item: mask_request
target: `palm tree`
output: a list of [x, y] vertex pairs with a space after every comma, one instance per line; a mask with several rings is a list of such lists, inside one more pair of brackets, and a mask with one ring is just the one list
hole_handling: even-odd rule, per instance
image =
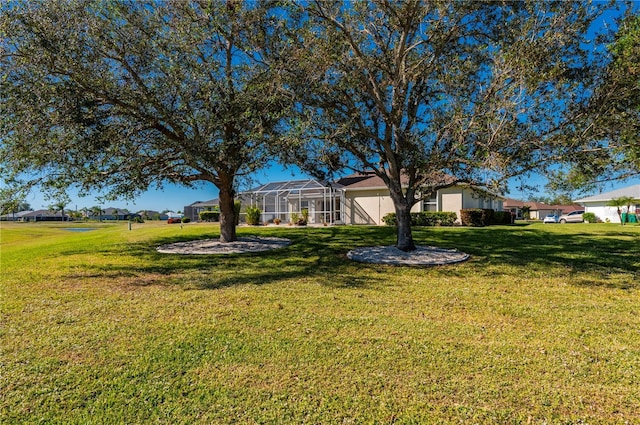
[[622, 215], [622, 208], [625, 207], [627, 212], [627, 217], [624, 218], [628, 220], [628, 214], [630, 210], [631, 205], [637, 202], [633, 197], [623, 196], [624, 197], [615, 198], [611, 199], [606, 205], [616, 207], [618, 216], [619, 216], [621, 225], [624, 225], [626, 220], [623, 222]]
[[64, 200], [59, 200], [48, 207], [48, 209], [54, 213], [55, 214], [56, 212], [60, 212], [61, 216], [61, 221], [65, 221], [64, 207], [65, 208], [67, 204], [68, 203]]

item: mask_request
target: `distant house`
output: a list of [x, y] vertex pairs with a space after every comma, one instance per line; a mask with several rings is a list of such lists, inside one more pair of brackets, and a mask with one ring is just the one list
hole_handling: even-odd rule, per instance
[[110, 221], [127, 220], [131, 220], [141, 216], [135, 213], [132, 213], [125, 209], [114, 208], [110, 208], [103, 209], [100, 215], [93, 215], [90, 211], [88, 217], [94, 219], [102, 221]]
[[[340, 179], [333, 183], [314, 180], [299, 180], [269, 183], [239, 194], [243, 204], [247, 203], [259, 207], [262, 211], [261, 221], [270, 221], [277, 218], [283, 221], [290, 221], [293, 215], [299, 215], [306, 210], [309, 224], [358, 224], [383, 225], [382, 217], [396, 211], [388, 189], [381, 178], [372, 173], [357, 173]], [[503, 198], [484, 189], [462, 184], [452, 184], [451, 186], [439, 190], [429, 198], [415, 205], [412, 211], [444, 211], [455, 212], [460, 219], [460, 210], [470, 208], [483, 208], [502, 210]]]
[[522, 201], [513, 199], [506, 199], [503, 204], [504, 210], [509, 211], [514, 214], [516, 219], [524, 219], [523, 212], [528, 206], [531, 219], [542, 219], [547, 215], [553, 214], [554, 215], [560, 215], [581, 209], [580, 204], [564, 205], [550, 205], [539, 202]]
[[637, 201], [631, 205], [629, 212], [626, 207], [622, 208], [622, 213], [627, 213], [636, 214], [640, 213], [640, 184], [631, 186], [576, 200], [576, 202], [584, 206], [585, 212], [594, 213], [599, 220], [604, 221], [608, 221], [615, 223], [620, 223], [620, 218], [617, 213], [617, 208], [612, 206], [607, 206], [607, 203], [615, 199], [623, 197], [631, 197]]
[[162, 220], [161, 216], [163, 215], [158, 211], [152, 210], [141, 210], [136, 213], [144, 220]]
[[219, 208], [219, 199], [213, 199], [208, 201], [197, 201], [187, 206], [183, 206], [183, 215], [188, 218], [192, 221], [199, 221], [199, 216], [200, 212], [205, 211], [217, 211]]
[[44, 209], [33, 211], [22, 211], [20, 212], [7, 214], [0, 217], [0, 220], [7, 221], [35, 222], [48, 221], [69, 221], [70, 217], [66, 214], [62, 215], [61, 212], [55, 212]]

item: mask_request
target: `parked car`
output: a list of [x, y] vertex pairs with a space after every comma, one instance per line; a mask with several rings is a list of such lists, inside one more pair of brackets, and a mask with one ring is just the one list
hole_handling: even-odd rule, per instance
[[559, 218], [559, 216], [557, 215], [550, 214], [544, 217], [546, 218], [543, 219], [543, 223], [557, 223]]
[[169, 218], [167, 221], [168, 224], [173, 224], [180, 223], [183, 221], [179, 218]]
[[577, 210], [569, 213], [568, 214], [564, 214], [559, 217], [558, 222], [563, 224], [566, 223], [578, 222], [581, 223], [583, 222], [583, 215], [585, 211], [581, 210]]

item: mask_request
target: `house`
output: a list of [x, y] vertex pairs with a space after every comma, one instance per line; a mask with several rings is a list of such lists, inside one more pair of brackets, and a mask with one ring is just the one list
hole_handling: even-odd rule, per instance
[[[395, 210], [389, 191], [381, 178], [372, 173], [357, 173], [342, 178], [334, 182], [321, 182], [314, 180], [300, 180], [269, 183], [239, 194], [243, 203], [259, 207], [262, 211], [261, 221], [271, 221], [276, 218], [288, 222], [296, 215], [308, 214], [308, 224], [357, 224], [380, 225], [384, 224], [382, 218]], [[463, 184], [452, 184], [451, 186], [439, 190], [429, 198], [415, 205], [412, 211], [446, 211], [455, 212], [460, 220], [460, 209], [481, 208], [502, 210], [503, 197], [479, 188]]]
[[505, 211], [509, 211], [514, 214], [516, 219], [524, 219], [523, 213], [528, 207], [529, 213], [529, 218], [538, 220], [542, 220], [546, 215], [562, 215], [582, 208], [579, 204], [563, 205], [550, 205], [540, 202], [523, 201], [512, 199], [505, 199], [503, 206]]
[[112, 220], [131, 220], [141, 216], [139, 214], [131, 213], [127, 209], [122, 209], [109, 207], [101, 211], [101, 214], [97, 216], [89, 212], [89, 218], [100, 220], [100, 221], [105, 220], [109, 221]]
[[203, 201], [197, 201], [183, 208], [183, 215], [188, 218], [192, 221], [199, 221], [199, 216], [200, 212], [207, 211], [219, 211], [219, 199], [212, 199], [212, 200], [201, 202]]
[[636, 214], [640, 213], [640, 184], [631, 186], [576, 200], [576, 202], [584, 206], [585, 212], [594, 213], [599, 220], [604, 221], [609, 221], [615, 223], [620, 223], [620, 218], [617, 212], [617, 207], [607, 205], [611, 200], [623, 197], [630, 197], [636, 200], [631, 206], [628, 212], [626, 207], [621, 208], [622, 213], [627, 213]]
[[22, 211], [20, 212], [7, 214], [0, 217], [0, 220], [5, 221], [18, 221], [27, 222], [31, 221], [35, 222], [44, 221], [69, 221], [70, 219], [67, 214], [62, 215], [61, 212], [54, 212], [50, 210], [42, 209], [41, 210], [31, 211]]
[[[382, 179], [373, 173], [357, 173], [339, 179], [336, 183], [342, 186], [345, 193], [344, 200], [344, 219], [347, 224], [368, 224], [379, 225], [384, 224], [382, 219], [386, 214], [396, 212], [389, 191]], [[411, 212], [435, 211], [455, 212], [460, 222], [460, 210], [465, 209], [477, 208], [492, 209], [498, 211], [503, 210], [503, 202], [505, 198], [481, 188], [459, 183], [438, 190], [435, 194], [414, 206]]]

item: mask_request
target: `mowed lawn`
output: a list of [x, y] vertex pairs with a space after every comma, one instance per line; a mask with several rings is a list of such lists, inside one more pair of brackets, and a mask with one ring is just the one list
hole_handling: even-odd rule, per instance
[[394, 243], [394, 229], [385, 227], [241, 227], [238, 234], [289, 237], [294, 243], [288, 248], [267, 253], [219, 256], [185, 256], [157, 254], [155, 246], [173, 241], [218, 237], [218, 228], [211, 224], [168, 225], [164, 223], [134, 224], [131, 232], [123, 222], [90, 226], [98, 229], [80, 233], [63, 229], [79, 225], [1, 223], [0, 423], [144, 424], [285, 423], [341, 424], [542, 423], [578, 424], [640, 423], [640, 226], [603, 224], [493, 226], [486, 228], [418, 228], [413, 235], [419, 244], [461, 249], [473, 256], [467, 263], [422, 269], [352, 263], [344, 255], [353, 247]]

